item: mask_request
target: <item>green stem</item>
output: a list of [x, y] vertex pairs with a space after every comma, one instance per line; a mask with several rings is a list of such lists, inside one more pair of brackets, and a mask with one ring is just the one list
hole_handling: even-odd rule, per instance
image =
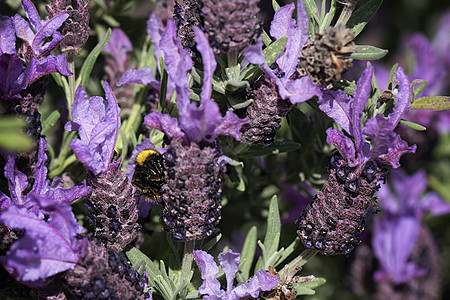
[[[290, 262], [288, 267], [287, 270], [288, 275], [294, 270], [299, 270], [299, 268], [306, 264], [311, 258], [315, 256], [318, 252], [317, 250], [307, 249], [306, 248], [299, 256], [295, 258]], [[283, 269], [279, 272], [281, 278], [283, 275], [284, 269]]]
[[353, 0], [348, 0], [350, 1], [343, 1], [344, 6], [336, 24], [336, 25], [340, 23], [344, 24], [345, 25], [348, 21], [351, 16], [354, 9], [356, 5], [357, 1]]
[[72, 74], [68, 79], [69, 79], [69, 99], [67, 99], [67, 106], [69, 113], [68, 117], [70, 121], [71, 119], [71, 107], [74, 101], [75, 92], [76, 88], [76, 80], [75, 67], [74, 58], [73, 54], [69, 53], [67, 56], [68, 65], [69, 69]]
[[226, 71], [227, 75], [228, 75], [228, 79], [237, 80], [239, 79], [239, 72], [238, 55], [238, 51], [236, 50], [231, 50], [227, 53], [228, 61], [228, 67]]
[[184, 245], [184, 255], [182, 260], [182, 264], [180, 274], [178, 286], [177, 290], [182, 288], [180, 287], [185, 284], [185, 282], [189, 277], [191, 271], [193, 259], [194, 259], [193, 252], [195, 244], [195, 240], [191, 240], [193, 241], [186, 241]]

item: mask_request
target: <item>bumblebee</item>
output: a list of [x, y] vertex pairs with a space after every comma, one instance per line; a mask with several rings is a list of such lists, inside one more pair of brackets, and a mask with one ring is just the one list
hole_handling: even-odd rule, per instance
[[135, 170], [132, 179], [132, 184], [143, 194], [151, 198], [157, 199], [161, 196], [162, 192], [162, 186], [165, 182], [165, 171], [164, 160], [161, 154], [154, 149], [149, 148], [144, 150], [137, 155], [135, 162]]

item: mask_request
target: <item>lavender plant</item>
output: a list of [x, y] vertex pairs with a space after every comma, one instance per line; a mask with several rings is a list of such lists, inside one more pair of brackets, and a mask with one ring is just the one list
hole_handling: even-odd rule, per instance
[[[430, 230], [422, 223], [426, 209], [444, 219], [450, 205], [434, 194], [418, 200], [428, 183], [424, 172], [408, 177], [402, 170], [388, 171], [411, 165], [401, 157], [413, 155], [418, 146], [403, 140], [406, 126], [418, 131], [431, 124], [437, 109], [448, 115], [449, 103], [443, 78], [448, 73], [447, 54], [450, 37], [438, 31], [439, 42], [433, 48], [423, 36], [415, 35], [409, 40], [416, 60], [415, 69], [407, 72], [395, 61], [390, 71], [373, 61], [385, 57], [387, 50], [367, 45], [357, 45], [358, 37], [383, 1], [327, 1], [299, 0], [282, 6], [272, 0], [273, 16], [264, 22], [264, 1], [150, 1], [149, 8], [138, 1], [52, 0], [46, 6], [22, 0], [21, 6], [1, 3], [2, 11], [13, 17], [0, 15], [0, 166], [3, 171], [0, 184], [0, 297], [36, 299], [295, 299], [316, 293], [323, 298], [328, 288], [335, 289], [333, 280], [322, 278], [323, 256], [356, 257], [351, 272], [359, 271], [356, 263], [369, 248], [359, 244], [372, 234], [373, 255], [381, 263], [370, 282], [376, 298], [422, 295], [435, 300], [439, 295], [438, 252]], [[431, 174], [429, 182], [444, 196], [449, 194]], [[426, 272], [432, 275], [427, 282], [419, 282]], [[449, 131], [437, 130], [440, 137]]]

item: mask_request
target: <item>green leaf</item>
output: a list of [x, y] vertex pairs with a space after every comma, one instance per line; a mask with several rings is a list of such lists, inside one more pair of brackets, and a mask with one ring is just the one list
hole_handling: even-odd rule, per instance
[[280, 236], [281, 226], [277, 197], [275, 194], [272, 198], [270, 203], [268, 216], [266, 234], [265, 233], [264, 244], [267, 257], [269, 257], [278, 250]]
[[357, 45], [357, 52], [351, 54], [351, 58], [359, 60], [376, 60], [381, 58], [385, 56], [388, 52], [388, 50], [383, 49], [368, 45]]
[[422, 131], [426, 130], [426, 127], [423, 126], [419, 124], [409, 121], [404, 120], [402, 120], [404, 119], [400, 120], [400, 123], [405, 125], [418, 131]]
[[33, 146], [31, 137], [21, 132], [21, 130], [26, 124], [25, 120], [18, 118], [14, 116], [2, 116], [0, 120], [0, 149], [17, 152], [26, 152], [32, 149]]
[[319, 29], [319, 33], [323, 33], [330, 25], [334, 17], [336, 10], [336, 1], [334, 0], [332, 0], [329, 12], [326, 14], [320, 25]]
[[42, 135], [46, 135], [49, 131], [50, 129], [54, 127], [55, 124], [60, 117], [61, 113], [60, 110], [54, 110], [42, 123], [42, 128], [41, 133]]
[[450, 109], [450, 97], [448, 96], [437, 96], [433, 97], [425, 97], [419, 98], [415, 100], [414, 101], [411, 106], [410, 109], [422, 109], [438, 111], [442, 110], [446, 110]]
[[[414, 99], [418, 97], [419, 94], [423, 92], [423, 91], [427, 85], [427, 81], [425, 80], [416, 79], [415, 81], [414, 79], [412, 83], [411, 81], [411, 87], [412, 85], [414, 95]], [[416, 87], [417, 84], [419, 84], [420, 85]]]
[[276, 154], [293, 151], [299, 149], [301, 145], [299, 143], [282, 141], [274, 141], [271, 145], [267, 146], [259, 145], [253, 145], [249, 147], [243, 152], [238, 154], [241, 157], [252, 157], [263, 156], [272, 154]]
[[293, 284], [293, 286], [297, 295], [314, 295], [316, 290], [312, 290], [326, 283], [325, 279], [320, 277], [316, 277], [312, 280], [306, 281], [307, 282]]
[[274, 267], [276, 267], [292, 254], [296, 249], [300, 243], [300, 239], [301, 238], [297, 237], [295, 239], [287, 248], [280, 252], [280, 254], [277, 259], [277, 260], [273, 266]]
[[380, 6], [383, 0], [371, 0], [365, 4], [355, 11], [353, 13], [347, 23], [347, 27], [354, 33], [356, 37], [363, 29], [368, 22], [373, 16]]
[[107, 31], [103, 38], [95, 47], [87, 57], [81, 69], [79, 77], [77, 79], [76, 86], [77, 86], [81, 83], [84, 89], [86, 86], [90, 77], [91, 72], [93, 68], [98, 57], [102, 51], [109, 41], [111, 34], [111, 30], [109, 27]]
[[[267, 65], [269, 66], [273, 64], [284, 49], [287, 42], [287, 37], [285, 36], [275, 41], [269, 46], [262, 51]], [[258, 66], [254, 65], [250, 65], [244, 69], [240, 75], [240, 80], [247, 80], [251, 82], [257, 79], [258, 76], [262, 74], [262, 69]]]
[[278, 4], [276, 0], [272, 0], [272, 5], [275, 12], [276, 12], [280, 9], [280, 5]]
[[272, 43], [272, 39], [270, 37], [266, 32], [264, 29], [262, 35], [262, 40], [264, 44], [266, 47], [270, 45]]
[[309, 17], [308, 28], [310, 36], [315, 34], [316, 33], [316, 29], [315, 25], [321, 24], [320, 23], [320, 19], [318, 10], [316, 5], [315, 0], [303, 0], [303, 3], [308, 16]]
[[243, 246], [241, 254], [239, 270], [241, 271], [246, 281], [249, 277], [250, 271], [250, 269], [252, 265], [255, 253], [257, 242], [257, 230], [256, 226], [253, 226], [248, 232]]

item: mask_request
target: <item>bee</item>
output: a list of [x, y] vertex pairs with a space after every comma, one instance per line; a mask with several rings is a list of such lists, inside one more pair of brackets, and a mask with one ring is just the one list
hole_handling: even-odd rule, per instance
[[162, 194], [162, 186], [165, 182], [165, 171], [164, 160], [162, 156], [159, 152], [154, 149], [148, 148], [139, 153], [135, 161], [135, 170], [132, 179], [132, 184], [143, 194], [149, 197], [154, 199], [158, 199]]

